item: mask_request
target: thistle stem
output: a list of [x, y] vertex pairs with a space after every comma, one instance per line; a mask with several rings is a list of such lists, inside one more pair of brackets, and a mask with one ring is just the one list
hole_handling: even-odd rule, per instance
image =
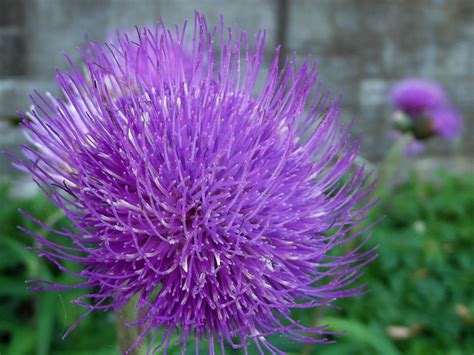
[[378, 173], [377, 192], [378, 197], [383, 199], [390, 191], [393, 188], [395, 179], [398, 175], [400, 166], [403, 158], [403, 153], [405, 148], [413, 138], [410, 134], [406, 134], [396, 141], [390, 149], [385, 158], [381, 163], [379, 167]]
[[132, 322], [136, 320], [136, 300], [132, 299], [127, 303], [120, 308], [116, 313], [116, 319], [117, 336], [121, 353], [129, 355], [141, 355], [146, 353], [146, 347], [136, 347], [130, 350], [131, 346], [133, 345], [140, 334], [139, 328], [135, 327], [127, 326], [127, 322]]
[[[320, 322], [321, 319], [324, 315], [326, 307], [316, 307], [318, 308], [314, 308], [313, 312], [312, 323], [312, 327], [317, 327]], [[308, 355], [312, 354], [315, 346], [315, 343], [306, 343], [303, 348], [303, 350], [302, 355]]]

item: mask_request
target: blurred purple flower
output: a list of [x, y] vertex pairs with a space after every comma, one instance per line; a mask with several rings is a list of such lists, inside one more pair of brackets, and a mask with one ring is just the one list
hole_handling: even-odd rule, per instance
[[404, 154], [407, 156], [414, 156], [419, 154], [423, 152], [425, 148], [425, 145], [420, 141], [414, 138], [413, 139], [409, 141], [407, 145], [404, 149]]
[[400, 133], [410, 134], [414, 137], [408, 144], [405, 150], [406, 155], [415, 155], [420, 153], [424, 147], [422, 141], [430, 138], [434, 136], [438, 136], [445, 139], [451, 139], [460, 134], [462, 126], [462, 120], [461, 116], [457, 110], [449, 106], [449, 101], [447, 95], [443, 89], [438, 83], [429, 80], [414, 78], [398, 81], [390, 92], [392, 103], [398, 110], [393, 117], [394, 128]]
[[447, 96], [443, 88], [437, 83], [433, 81], [419, 78], [409, 78], [397, 82], [392, 89], [390, 95], [392, 103], [397, 109], [406, 113], [414, 118], [424, 112], [434, 109], [447, 102]]
[[[163, 29], [156, 26], [149, 26], [126, 31], [117, 31], [113, 34], [108, 35], [106, 39], [106, 44], [111, 50], [98, 55], [96, 47], [103, 47], [92, 42], [89, 47], [90, 54], [95, 55], [98, 64], [103, 66], [104, 70], [112, 72], [117, 76], [121, 72], [126, 75], [128, 80], [134, 80], [132, 73], [152, 86], [159, 82], [158, 77], [159, 54], [157, 49], [159, 44], [151, 41], [151, 39], [157, 39], [161, 36]], [[193, 62], [191, 61], [192, 49], [189, 42], [181, 38], [172, 44], [171, 51], [180, 51], [179, 58], [182, 62], [181, 69], [188, 78], [191, 74]], [[175, 68], [170, 68], [170, 70], [175, 70]]]
[[[421, 154], [424, 150], [425, 148], [425, 144], [421, 141], [413, 137], [410, 137], [410, 138], [404, 147], [402, 152], [405, 157], [409, 157], [414, 156]], [[404, 136], [401, 132], [397, 131], [392, 131], [391, 134], [391, 138], [395, 141], [400, 139]]]
[[432, 128], [435, 133], [439, 136], [445, 139], [453, 139], [461, 133], [462, 125], [462, 118], [460, 114], [456, 109], [448, 107], [442, 107], [432, 111], [427, 114], [428, 118], [431, 122]]
[[[62, 270], [85, 280], [76, 285], [64, 286], [42, 281], [34, 288], [55, 290], [84, 287], [89, 291], [75, 301], [90, 311], [119, 309], [136, 295], [138, 320], [131, 325], [143, 330], [134, 347], [150, 332], [153, 340], [162, 330], [162, 340], [150, 350], [167, 349], [174, 334], [178, 333], [184, 351], [191, 335], [197, 343], [208, 337], [211, 355], [215, 353], [215, 339], [223, 348], [225, 341], [235, 347], [247, 347], [252, 340], [262, 354], [264, 346], [271, 352], [278, 351], [265, 337], [278, 333], [301, 342], [325, 342], [326, 327], [307, 328], [291, 317], [291, 309], [325, 306], [337, 299], [360, 294], [365, 285], [352, 285], [360, 276], [360, 268], [373, 258], [373, 250], [361, 251], [359, 247], [337, 257], [333, 250], [365, 233], [357, 228], [370, 206], [370, 188], [364, 188], [367, 175], [362, 168], [352, 169], [359, 145], [341, 125], [337, 100], [309, 95], [317, 83], [317, 67], [306, 60], [298, 72], [289, 60], [279, 72], [277, 51], [258, 96], [252, 95], [264, 52], [265, 33], [258, 34], [251, 52], [245, 32], [233, 33], [223, 27], [208, 29], [205, 19], [197, 14], [189, 52], [184, 45], [185, 31], [170, 31], [161, 24], [154, 30], [140, 30], [133, 42], [124, 34], [108, 47], [92, 45], [83, 54], [87, 74], [83, 75], [71, 62], [71, 72], [59, 72], [58, 81], [66, 99], [55, 99], [37, 94], [33, 99], [34, 109], [23, 122], [30, 144], [23, 147], [26, 160], [18, 163], [30, 172], [49, 198], [63, 210], [73, 223], [74, 230], [53, 231], [65, 240], [59, 244], [28, 231], [43, 247], [36, 251]], [[78, 274], [61, 264], [64, 259], [82, 264], [84, 269]], [[218, 65], [214, 45], [220, 45]], [[31, 217], [39, 224], [52, 231], [49, 227]]]

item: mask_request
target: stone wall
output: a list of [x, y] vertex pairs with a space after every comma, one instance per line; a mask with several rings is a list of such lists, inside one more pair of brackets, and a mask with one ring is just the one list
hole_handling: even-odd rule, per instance
[[[474, 28], [474, 0], [242, 0], [238, 1], [208, 0], [198, 1], [174, 0], [0, 0], [0, 149], [17, 149], [21, 141], [18, 131], [10, 122], [16, 111], [28, 107], [28, 94], [35, 88], [42, 90], [54, 90], [54, 69], [64, 67], [63, 52], [75, 53], [75, 48], [83, 43], [85, 34], [90, 38], [100, 40], [117, 28], [131, 28], [135, 25], [151, 24], [161, 17], [169, 24], [180, 23], [186, 18], [192, 19], [194, 9], [201, 10], [213, 24], [223, 13], [227, 24], [233, 24], [252, 33], [261, 28], [267, 29], [269, 48], [280, 42], [287, 53], [297, 52], [299, 62], [310, 52], [319, 62], [321, 79], [330, 92], [343, 94], [343, 113], [347, 118], [358, 117], [357, 128], [364, 133], [363, 153], [372, 160], [381, 158], [389, 145], [389, 106], [386, 98], [388, 89], [394, 81], [408, 75], [423, 76], [438, 80], [447, 87], [454, 103], [461, 109], [465, 118], [465, 130], [461, 138], [449, 144], [433, 141], [425, 155], [443, 162], [447, 156], [463, 157], [469, 166], [474, 149]], [[0, 163], [0, 174], [9, 172], [4, 158]]]

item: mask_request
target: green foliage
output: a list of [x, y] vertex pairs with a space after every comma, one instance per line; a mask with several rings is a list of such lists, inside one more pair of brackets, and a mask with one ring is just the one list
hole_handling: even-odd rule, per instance
[[[33, 239], [16, 228], [22, 226], [48, 238], [56, 238], [19, 213], [18, 209], [23, 210], [57, 229], [69, 226], [66, 218], [43, 196], [27, 200], [10, 198], [11, 187], [3, 184], [0, 189], [0, 224], [0, 354], [10, 355], [33, 354], [43, 355], [52, 354], [117, 354], [117, 349], [114, 331], [115, 327], [113, 316], [101, 314], [86, 318], [65, 340], [61, 340], [62, 335], [80, 316], [85, 310], [71, 303], [73, 299], [81, 294], [81, 290], [36, 292], [28, 290], [25, 280], [36, 279], [43, 279], [63, 284], [73, 284], [78, 281], [72, 276], [57, 271], [49, 262], [37, 256], [36, 251], [25, 249], [34, 245]], [[66, 265], [72, 270], [77, 270], [77, 266], [71, 263]]]
[[[466, 354], [474, 352], [474, 262], [472, 256], [474, 248], [474, 177], [453, 177], [443, 175], [431, 182], [422, 182], [415, 177], [386, 197], [375, 210], [372, 221], [385, 214], [385, 219], [375, 227], [371, 244], [379, 244], [379, 257], [366, 270], [364, 281], [368, 282], [369, 293], [356, 299], [351, 299], [336, 303], [339, 308], [311, 311], [296, 311], [294, 316], [309, 325], [317, 318], [319, 324], [330, 324], [330, 329], [335, 331], [346, 330], [345, 334], [335, 335], [336, 344], [312, 346], [297, 344], [277, 336], [272, 338], [272, 343], [291, 354], [450, 354]], [[62, 341], [62, 334], [83, 314], [84, 309], [70, 302], [84, 291], [79, 290], [44, 292], [29, 291], [24, 280], [40, 278], [64, 284], [75, 284], [75, 278], [58, 271], [33, 251], [23, 247], [33, 245], [32, 238], [19, 231], [16, 226], [21, 225], [48, 238], [55, 238], [16, 211], [19, 207], [43, 221], [48, 221], [56, 228], [68, 226], [67, 220], [43, 197], [26, 200], [16, 200], [9, 197], [11, 187], [0, 186], [0, 264], [0, 353], [5, 355], [38, 354], [62, 354], [66, 355], [95, 354], [115, 354], [119, 353], [116, 338], [115, 316], [110, 313], [94, 313], [85, 319]], [[180, 345], [173, 347], [169, 353], [181, 354]], [[77, 265], [67, 264], [70, 269], [77, 270]], [[228, 354], [243, 353], [229, 349]], [[194, 349], [189, 348], [187, 353], [193, 353]], [[249, 353], [257, 353], [252, 348]]]
[[[474, 176], [459, 178], [442, 174], [431, 182], [421, 182], [414, 175], [409, 182], [399, 187], [382, 201], [375, 214], [387, 216], [375, 229], [371, 243], [379, 245], [379, 256], [367, 269], [364, 280], [368, 282], [369, 293], [357, 299], [346, 300], [339, 303], [340, 310], [329, 312], [331, 319], [326, 321], [335, 325], [335, 329], [345, 329], [353, 334], [337, 336], [337, 343], [328, 347], [317, 347], [317, 354], [331, 354], [339, 348], [341, 354], [381, 354], [398, 353], [380, 348], [390, 342], [401, 354], [466, 354], [474, 352], [474, 261], [472, 257], [474, 249]], [[351, 346], [350, 353], [343, 350], [349, 342]]]

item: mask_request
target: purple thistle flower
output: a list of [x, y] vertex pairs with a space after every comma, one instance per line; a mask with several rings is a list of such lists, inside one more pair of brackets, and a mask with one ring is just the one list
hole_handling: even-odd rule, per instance
[[[73, 225], [73, 230], [53, 230], [31, 216], [37, 223], [64, 238], [65, 243], [57, 243], [25, 230], [41, 244], [38, 254], [52, 262], [61, 270], [82, 279], [77, 285], [64, 286], [41, 281], [34, 289], [84, 288], [89, 291], [75, 302], [89, 309], [84, 316], [95, 310], [119, 309], [134, 297], [138, 298], [136, 327], [144, 330], [133, 346], [138, 346], [148, 333], [154, 338], [163, 330], [161, 342], [150, 345], [152, 353], [168, 347], [173, 335], [178, 334], [184, 349], [193, 335], [197, 344], [203, 338], [209, 339], [210, 354], [215, 354], [215, 341], [221, 346], [246, 347], [253, 341], [260, 351], [280, 352], [265, 338], [274, 333], [302, 342], [326, 342], [326, 327], [307, 327], [291, 317], [291, 309], [326, 306], [335, 300], [360, 294], [365, 286], [353, 283], [360, 277], [360, 268], [373, 258], [373, 250], [361, 250], [363, 243], [337, 257], [333, 250], [366, 233], [358, 227], [372, 204], [363, 166], [354, 170], [353, 164], [359, 145], [341, 125], [337, 100], [329, 101], [317, 84], [317, 67], [306, 60], [297, 72], [289, 59], [279, 72], [277, 50], [258, 95], [253, 94], [264, 51], [265, 33], [257, 33], [252, 51], [246, 33], [226, 31], [223, 25], [209, 29], [203, 17], [196, 13], [192, 40], [187, 46], [185, 31], [169, 31], [162, 23], [154, 30], [140, 29], [135, 42], [125, 35], [106, 48], [93, 44], [83, 55], [87, 73], [83, 75], [71, 62], [71, 72], [58, 72], [57, 79], [66, 99], [55, 99], [37, 94], [31, 98], [35, 107], [23, 123], [31, 144], [23, 146], [26, 160], [18, 163], [28, 170], [48, 197], [66, 213]], [[61, 264], [65, 259], [83, 265], [81, 273], [75, 273]], [[214, 47], [217, 42], [219, 46], [218, 56]]]
[[[155, 39], [159, 38], [163, 28], [156, 26], [154, 27], [146, 27], [124, 32], [117, 32], [113, 35], [107, 36], [106, 46], [114, 48], [113, 53], [105, 53], [105, 58], [97, 58], [99, 63], [107, 70], [117, 74], [125, 70], [133, 73], [145, 81], [150, 80], [149, 86], [158, 84], [158, 71], [157, 66], [159, 62], [159, 57], [158, 53], [155, 49], [157, 44], [149, 42], [151, 36]], [[173, 50], [178, 50], [183, 63], [183, 69], [185, 76], [191, 76], [192, 66], [191, 53], [192, 49], [189, 45], [189, 41], [185, 41], [180, 45], [177, 43], [173, 44]], [[89, 49], [92, 54], [96, 51], [97, 44], [91, 44]], [[129, 75], [127, 79], [133, 79]]]
[[443, 107], [432, 111], [427, 114], [431, 123], [432, 129], [435, 134], [445, 139], [452, 139], [459, 135], [461, 131], [462, 127], [462, 118], [460, 114], [456, 109], [448, 107]]
[[441, 86], [437, 83], [429, 80], [413, 78], [400, 81], [393, 88], [391, 92], [391, 99], [393, 104], [399, 111], [394, 114], [394, 126], [400, 132], [411, 133], [413, 138], [405, 149], [406, 155], [415, 155], [421, 152], [424, 147], [422, 141], [430, 138], [434, 136], [438, 136], [445, 139], [451, 139], [459, 135], [462, 127], [462, 119], [458, 111], [449, 106], [449, 101], [445, 92]]
[[[407, 157], [414, 156], [421, 154], [425, 149], [425, 145], [422, 141], [417, 139], [414, 137], [410, 137], [410, 138], [406, 144], [403, 148], [402, 152], [403, 156]], [[393, 141], [397, 141], [401, 139], [402, 139], [403, 135], [400, 131], [395, 131], [395, 130], [390, 132], [390, 137]]]
[[414, 138], [412, 138], [404, 149], [403, 154], [406, 156], [415, 156], [422, 153], [424, 151], [425, 147], [424, 143], [421, 141]]
[[414, 118], [426, 111], [434, 109], [447, 102], [447, 96], [443, 88], [436, 82], [429, 80], [417, 78], [410, 78], [399, 81], [395, 84], [390, 93], [390, 97], [393, 105], [398, 109], [406, 113]]

